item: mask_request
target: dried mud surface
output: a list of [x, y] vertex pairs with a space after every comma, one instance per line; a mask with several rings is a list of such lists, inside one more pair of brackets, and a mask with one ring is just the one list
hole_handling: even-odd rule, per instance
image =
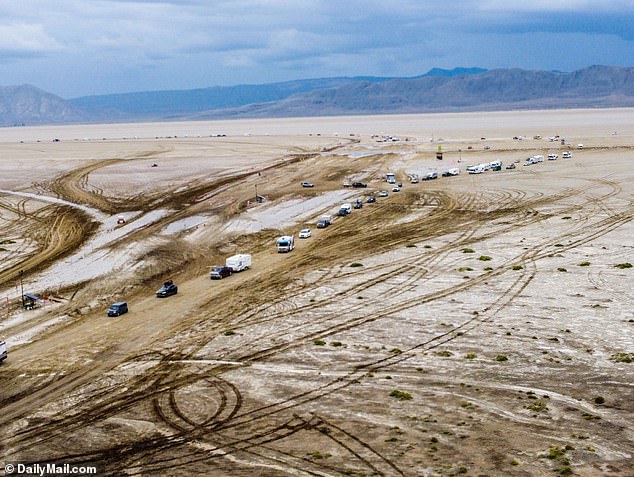
[[[105, 475], [428, 476], [634, 476], [634, 362], [634, 313], [633, 270], [615, 265], [633, 262], [634, 174], [634, 123], [605, 111], [544, 113], [543, 125], [535, 114], [437, 115], [443, 138], [415, 130], [434, 121], [434, 117], [326, 118], [308, 121], [205, 123], [195, 127], [231, 131], [226, 137], [182, 137], [163, 137], [167, 124], [142, 126], [136, 139], [117, 139], [123, 126], [55, 131], [62, 143], [35, 142], [26, 129], [24, 144], [4, 137], [5, 157], [18, 150], [21, 166], [0, 181], [0, 189], [42, 196], [0, 194], [0, 238], [11, 242], [2, 246], [0, 330], [9, 345], [9, 358], [0, 367], [0, 454], [4, 461], [100, 463]], [[409, 184], [406, 174], [501, 159], [504, 163], [557, 151], [559, 160], [513, 169]], [[337, 209], [339, 202], [389, 187], [382, 178], [390, 170], [405, 184], [402, 191], [368, 205], [322, 230], [313, 226], [317, 216]], [[15, 296], [19, 273], [35, 292], [46, 285], [53, 302], [35, 311], [18, 312]], [[253, 253], [253, 268], [220, 281], [209, 281], [208, 269], [236, 252]], [[314, 233], [290, 254], [276, 254], [273, 239], [309, 225]], [[105, 318], [106, 305], [120, 298], [129, 302], [131, 312], [118, 318]], [[168, 276], [179, 284], [178, 296], [156, 299], [153, 293]], [[511, 140], [514, 135], [564, 136], [572, 146], [541, 139]], [[104, 267], [90, 279], [80, 279], [82, 260]], [[368, 189], [340, 192], [345, 179], [368, 181]], [[399, 142], [377, 143], [372, 134], [399, 135]], [[32, 160], [35, 176], [23, 178], [23, 166]], [[130, 219], [123, 229], [113, 221], [121, 213]], [[433, 158], [439, 144], [445, 152], [443, 163]], [[49, 173], [34, 166], [50, 159]], [[560, 152], [571, 149], [575, 157], [562, 160]], [[314, 181], [316, 188], [302, 189], [302, 180]], [[267, 200], [253, 206], [255, 191]], [[57, 284], [49, 270], [60, 270]], [[285, 225], [276, 228], [267, 216]]]

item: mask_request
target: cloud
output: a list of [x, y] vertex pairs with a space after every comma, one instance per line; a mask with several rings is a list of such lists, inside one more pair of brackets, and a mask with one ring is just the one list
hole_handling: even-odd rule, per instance
[[7, 57], [40, 56], [63, 50], [61, 45], [46, 33], [42, 25], [36, 24], [18, 23], [12, 24], [0, 24], [0, 56]]
[[[510, 66], [527, 67], [542, 64], [549, 67], [558, 61], [583, 66], [594, 60], [594, 49], [573, 48], [577, 57], [561, 59], [571, 41], [591, 44], [593, 35], [616, 48], [605, 52], [605, 63], [625, 63], [634, 37], [634, 0], [521, 0], [425, 0], [234, 0], [24, 0], [0, 3], [0, 55], [9, 56], [21, 65], [5, 75], [4, 81], [37, 82], [37, 73], [47, 67], [47, 77], [60, 78], [65, 70], [75, 71], [75, 82], [67, 82], [65, 88], [95, 88], [110, 84], [119, 89], [144, 87], [150, 89], [271, 81], [314, 76], [419, 74], [434, 66], [449, 67], [464, 65], [490, 67], [506, 66], [508, 57], [516, 61]], [[525, 39], [532, 35], [545, 35], [558, 43], [544, 52], [536, 52]], [[114, 75], [125, 70], [126, 78]]]

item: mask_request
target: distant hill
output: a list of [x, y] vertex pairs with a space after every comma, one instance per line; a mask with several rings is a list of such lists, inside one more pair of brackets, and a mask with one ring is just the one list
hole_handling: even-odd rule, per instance
[[450, 77], [464, 75], [470, 75], [483, 73], [487, 71], [487, 70], [483, 68], [474, 67], [470, 68], [458, 67], [450, 70], [438, 68], [433, 68], [428, 72], [421, 76], [437, 76]]
[[519, 109], [634, 106], [634, 67], [593, 66], [569, 73], [554, 71], [529, 71], [518, 69], [485, 70], [480, 68], [433, 69], [423, 75], [405, 78], [364, 77], [310, 79], [260, 85], [244, 85], [187, 90], [144, 92], [84, 97], [66, 100], [28, 85], [0, 87], [0, 125], [157, 120], [187, 120], [246, 117], [282, 117], [357, 114], [368, 114]]
[[296, 95], [275, 103], [249, 105], [238, 109], [219, 111], [211, 111], [200, 117], [239, 116], [250, 117], [401, 113], [490, 110], [591, 107], [615, 107], [634, 106], [634, 68], [595, 66], [570, 73], [562, 73], [513, 69], [492, 70], [477, 74], [450, 76], [427, 76], [405, 79], [394, 79], [374, 84], [361, 81], [334, 88], [313, 91]]
[[343, 78], [309, 79], [259, 85], [243, 85], [186, 90], [142, 92], [81, 97], [69, 100], [70, 105], [86, 112], [95, 118], [112, 119], [133, 119], [176, 118], [206, 111], [240, 107], [249, 104], [280, 101], [293, 95], [320, 89], [335, 88], [360, 81], [374, 83], [388, 80], [392, 78], [367, 77]]
[[30, 85], [20, 85], [18, 86], [0, 86], [0, 126], [8, 126], [28, 124], [63, 123], [84, 121], [90, 119], [83, 112], [61, 98]]

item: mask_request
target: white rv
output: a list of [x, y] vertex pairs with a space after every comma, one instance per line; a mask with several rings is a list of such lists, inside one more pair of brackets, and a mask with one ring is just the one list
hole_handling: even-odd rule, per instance
[[4, 361], [7, 357], [7, 352], [6, 343], [5, 341], [0, 339], [0, 362]]
[[278, 253], [284, 253], [292, 251], [294, 248], [294, 236], [281, 236], [276, 241], [277, 249]]
[[247, 269], [251, 266], [252, 260], [252, 256], [249, 254], [237, 254], [226, 259], [226, 266], [231, 268], [233, 272], [239, 272]]

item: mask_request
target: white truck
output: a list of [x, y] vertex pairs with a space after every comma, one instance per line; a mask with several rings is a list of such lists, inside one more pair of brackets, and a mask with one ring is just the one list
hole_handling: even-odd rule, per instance
[[320, 216], [317, 222], [317, 228], [325, 228], [329, 226], [330, 225], [332, 225], [333, 219], [331, 215], [325, 214], [327, 215], [324, 215]]
[[233, 272], [239, 272], [247, 269], [251, 267], [252, 261], [252, 256], [249, 254], [237, 254], [226, 259], [226, 266], [231, 268]]
[[6, 342], [2, 339], [0, 339], [0, 362], [4, 361], [7, 357], [7, 351]]
[[343, 217], [350, 214], [352, 211], [352, 205], [349, 203], [345, 203], [340, 206], [339, 212], [338, 210], [337, 214], [338, 216]]
[[392, 184], [396, 183], [395, 173], [387, 173], [386, 176], [386, 182]]
[[294, 236], [282, 236], [277, 239], [276, 244], [278, 253], [284, 253], [292, 251], [294, 248]]

